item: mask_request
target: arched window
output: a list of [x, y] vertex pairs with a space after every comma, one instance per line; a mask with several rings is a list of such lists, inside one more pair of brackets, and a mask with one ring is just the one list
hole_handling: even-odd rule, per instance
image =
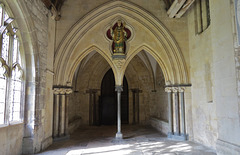
[[19, 47], [20, 41], [19, 43], [17, 28], [15, 28], [13, 21], [15, 20], [7, 14], [3, 4], [0, 4], [0, 61], [0, 125], [6, 125], [14, 123], [21, 122], [23, 119], [23, 71], [21, 61], [20, 49]]

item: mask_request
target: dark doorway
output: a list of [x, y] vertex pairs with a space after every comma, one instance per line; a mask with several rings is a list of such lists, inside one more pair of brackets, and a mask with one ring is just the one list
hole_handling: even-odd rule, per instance
[[[117, 121], [117, 94], [115, 90], [115, 82], [114, 75], [112, 69], [110, 69], [105, 75], [102, 81], [101, 88], [101, 92], [99, 112], [100, 116], [100, 124], [103, 125], [115, 125]], [[129, 108], [128, 101], [128, 86], [126, 78], [124, 76], [123, 85], [123, 91], [121, 94], [121, 118], [122, 124], [128, 124], [128, 106]]]

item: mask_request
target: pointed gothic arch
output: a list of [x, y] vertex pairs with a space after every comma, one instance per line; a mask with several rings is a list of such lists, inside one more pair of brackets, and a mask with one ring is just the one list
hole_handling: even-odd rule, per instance
[[[173, 36], [161, 22], [148, 12], [142, 8], [130, 2], [120, 1], [115, 1], [106, 3], [92, 11], [73, 25], [60, 43], [56, 51], [54, 65], [55, 71], [54, 69], [55, 74], [54, 85], [71, 85], [72, 81], [71, 80], [77, 65], [86, 54], [88, 54], [91, 48], [98, 51], [107, 61], [110, 65], [114, 72], [116, 83], [117, 85], [121, 85], [123, 76], [128, 63], [137, 53], [144, 49], [150, 53], [155, 58], [162, 69], [164, 74], [166, 84], [188, 84], [189, 80], [188, 69], [181, 51]], [[111, 53], [109, 50], [109, 43], [105, 37], [106, 23], [109, 23], [120, 16], [131, 24], [134, 28], [133, 33], [135, 33], [134, 38], [129, 42], [130, 46], [127, 54], [126, 61], [116, 61], [112, 60]], [[148, 40], [138, 40], [140, 34], [148, 34]]]

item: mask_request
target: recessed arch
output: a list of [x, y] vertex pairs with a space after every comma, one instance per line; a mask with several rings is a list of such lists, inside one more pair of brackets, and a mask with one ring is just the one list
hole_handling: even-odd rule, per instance
[[114, 66], [112, 62], [106, 54], [105, 52], [104, 52], [96, 46], [92, 45], [94, 46], [92, 46], [88, 48], [77, 57], [76, 61], [74, 61], [70, 68], [68, 68], [70, 71], [68, 75], [67, 82], [68, 83], [70, 82], [71, 84], [74, 76], [75, 71], [76, 71], [78, 66], [83, 59], [84, 58], [90, 53], [93, 51], [95, 51], [101, 55], [108, 63], [112, 69], [114, 74], [115, 78], [117, 78], [116, 75], [116, 69], [115, 71]]
[[[64, 85], [68, 84], [71, 85], [72, 81], [71, 81], [74, 70], [83, 57], [89, 52], [89, 48], [96, 48], [101, 55], [107, 60], [114, 72], [116, 82], [117, 86], [122, 84], [122, 78], [127, 65], [123, 63], [123, 66], [118, 66], [112, 61], [111, 54], [109, 50], [109, 43], [104, 37], [106, 26], [114, 19], [120, 16], [131, 24], [134, 28], [135, 37], [129, 42], [129, 50], [126, 58], [126, 62], [130, 62], [131, 58], [143, 49], [150, 53], [157, 61], [163, 70], [166, 84], [189, 84], [189, 79], [188, 70], [182, 53], [175, 39], [163, 24], [151, 14], [142, 8], [130, 2], [122, 1], [114, 1], [112, 2], [108, 2], [93, 10], [73, 25], [61, 41], [56, 51], [55, 56], [54, 67], [55, 77], [54, 81], [55, 85]], [[151, 42], [147, 40], [138, 40], [137, 34], [141, 36], [141, 31], [145, 31], [142, 34], [147, 34]], [[137, 41], [140, 45], [136, 45]], [[60, 63], [62, 62], [67, 62], [64, 64]]]
[[[170, 72], [168, 73], [167, 67], [165, 65], [162, 59], [160, 58], [162, 57], [158, 57], [158, 56], [151, 48], [146, 45], [143, 45], [141, 46], [136, 50], [129, 55], [129, 57], [126, 61], [123, 67], [124, 71], [123, 69], [123, 74], [124, 74], [127, 67], [131, 61], [136, 55], [142, 51], [146, 51], [147, 52], [154, 57], [157, 62], [161, 68], [163, 72], [165, 81], [166, 84], [169, 80], [170, 82], [170, 78], [169, 75], [174, 74], [174, 72]], [[173, 76], [175, 79], [174, 75]]]

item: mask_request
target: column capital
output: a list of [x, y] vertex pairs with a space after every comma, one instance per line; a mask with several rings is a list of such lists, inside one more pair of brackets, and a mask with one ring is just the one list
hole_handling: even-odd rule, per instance
[[179, 87], [178, 90], [178, 92], [183, 93], [185, 91], [185, 87]]
[[73, 92], [72, 88], [53, 88], [54, 94], [57, 95], [68, 95], [72, 93]]
[[173, 93], [177, 93], [178, 91], [178, 87], [172, 87], [172, 89]]
[[165, 92], [169, 93], [172, 92], [172, 87], [166, 87], [165, 90]]
[[124, 91], [123, 90], [123, 86], [121, 85], [116, 85], [115, 87], [115, 91], [120, 92]]

